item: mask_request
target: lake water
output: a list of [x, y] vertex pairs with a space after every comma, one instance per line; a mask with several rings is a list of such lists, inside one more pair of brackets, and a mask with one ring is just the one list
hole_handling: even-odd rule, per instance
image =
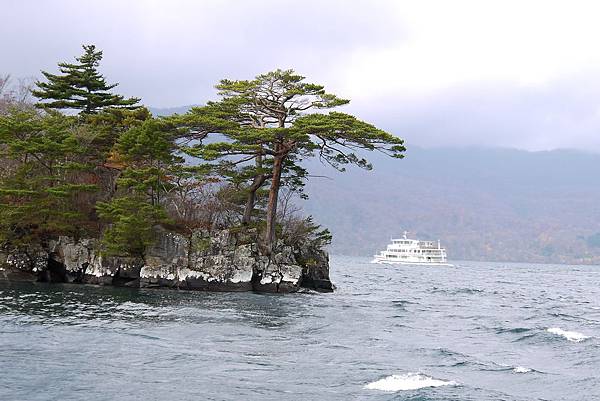
[[332, 277], [338, 288], [334, 294], [263, 295], [247, 293], [211, 293], [158, 290], [140, 290], [74, 285], [0, 284], [0, 400], [413, 400], [600, 400], [600, 267], [463, 262], [454, 267], [422, 267], [371, 265], [367, 259], [333, 256]]

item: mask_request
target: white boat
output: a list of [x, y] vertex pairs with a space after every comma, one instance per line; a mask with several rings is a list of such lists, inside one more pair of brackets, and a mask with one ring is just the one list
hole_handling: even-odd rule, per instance
[[446, 250], [440, 246], [440, 241], [425, 241], [407, 238], [407, 232], [405, 231], [402, 239], [392, 239], [390, 243], [385, 250], [374, 256], [372, 263], [385, 263], [411, 265], [444, 266], [454, 266], [447, 262]]

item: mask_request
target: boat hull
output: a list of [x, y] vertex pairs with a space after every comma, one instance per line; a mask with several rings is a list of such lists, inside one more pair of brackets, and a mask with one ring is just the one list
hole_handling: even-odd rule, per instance
[[444, 262], [421, 262], [399, 261], [393, 261], [379, 258], [375, 258], [370, 262], [376, 264], [385, 264], [402, 265], [425, 266], [448, 266], [453, 267], [454, 265], [450, 263]]

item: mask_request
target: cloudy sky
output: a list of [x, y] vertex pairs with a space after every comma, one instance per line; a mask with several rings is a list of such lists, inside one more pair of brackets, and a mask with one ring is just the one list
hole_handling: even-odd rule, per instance
[[144, 103], [158, 108], [202, 103], [214, 97], [213, 85], [221, 78], [244, 79], [275, 68], [292, 68], [335, 93], [353, 100], [345, 110], [405, 138], [408, 144], [424, 146], [499, 146], [535, 150], [574, 148], [600, 152], [600, 1], [507, 0], [331, 1], [244, 0], [232, 1], [137, 0], [65, 1], [3, 0], [0, 15], [0, 74], [9, 73], [16, 77], [39, 76], [39, 70], [55, 71], [56, 61], [65, 61], [80, 53], [81, 43], [93, 43], [105, 51], [101, 69], [111, 82], [120, 82], [120, 93], [142, 97]]

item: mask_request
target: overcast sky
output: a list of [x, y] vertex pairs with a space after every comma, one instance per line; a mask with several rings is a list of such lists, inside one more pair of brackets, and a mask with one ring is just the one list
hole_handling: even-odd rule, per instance
[[81, 43], [94, 43], [105, 52], [101, 70], [111, 82], [120, 82], [120, 93], [140, 97], [147, 106], [168, 107], [202, 103], [215, 96], [213, 85], [221, 78], [245, 79], [276, 68], [292, 68], [317, 83], [325, 84], [329, 91], [353, 100], [345, 110], [406, 139], [408, 144], [427, 146], [500, 146], [534, 150], [573, 148], [600, 151], [600, 1], [515, 1], [455, 0], [425, 1], [313, 1], [261, 0], [215, 1], [139, 0], [65, 1], [3, 0], [0, 9], [0, 73], [19, 77], [40, 75], [39, 70], [55, 71], [57, 61], [67, 61], [80, 54]]

